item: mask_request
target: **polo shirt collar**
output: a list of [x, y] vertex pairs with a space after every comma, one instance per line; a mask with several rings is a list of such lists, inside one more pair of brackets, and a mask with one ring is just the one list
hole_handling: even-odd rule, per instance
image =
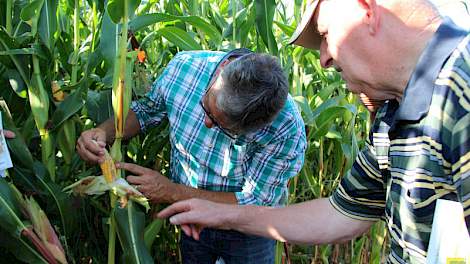
[[418, 121], [428, 113], [434, 88], [435, 81], [437, 78], [442, 67], [448, 58], [467, 34], [468, 32], [457, 26], [448, 18], [444, 18], [442, 23], [429, 42], [420, 57], [413, 73], [405, 89], [403, 97], [395, 116], [395, 121]]

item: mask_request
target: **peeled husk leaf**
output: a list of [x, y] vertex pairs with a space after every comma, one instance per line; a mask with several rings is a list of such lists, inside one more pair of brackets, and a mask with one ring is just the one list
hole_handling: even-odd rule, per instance
[[61, 263], [67, 263], [65, 255], [64, 250], [53, 228], [44, 212], [33, 198], [26, 198], [27, 210], [30, 216], [30, 219], [33, 225], [33, 228], [35, 232], [49, 251], [51, 252], [55, 259]]
[[[124, 179], [123, 178], [119, 178], [112, 182], [108, 183], [104, 176], [88, 176], [70, 185], [63, 189], [63, 191], [80, 195], [100, 195], [108, 191], [112, 191], [115, 195], [121, 198], [128, 198], [140, 204], [145, 207], [148, 212], [150, 208], [147, 198]], [[122, 202], [121, 207], [125, 207], [125, 199], [121, 199]]]
[[57, 236], [44, 211], [40, 207], [38, 203], [31, 197], [25, 197], [12, 185], [12, 190], [14, 191], [16, 198], [20, 205], [23, 215], [32, 223], [32, 229], [23, 230], [23, 233], [29, 233], [28, 238], [33, 239], [32, 243], [39, 247], [38, 250], [42, 253], [46, 254], [46, 259], [48, 256], [53, 257], [49, 260], [55, 263], [52, 258], [63, 264], [67, 263], [65, 252]]

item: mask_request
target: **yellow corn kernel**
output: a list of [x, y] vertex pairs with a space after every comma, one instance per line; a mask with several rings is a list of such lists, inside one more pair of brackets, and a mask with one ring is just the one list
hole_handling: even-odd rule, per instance
[[[113, 183], [116, 178], [117, 172], [114, 161], [109, 153], [106, 149], [107, 148], [103, 148], [104, 150], [104, 162], [101, 163], [100, 166], [103, 175], [107, 183]], [[95, 141], [93, 142], [97, 145], [99, 144]]]

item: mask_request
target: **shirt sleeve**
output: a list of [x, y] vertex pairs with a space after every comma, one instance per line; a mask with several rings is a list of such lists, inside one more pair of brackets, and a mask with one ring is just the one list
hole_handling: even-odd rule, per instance
[[265, 146], [255, 153], [249, 166], [242, 191], [235, 193], [238, 203], [244, 205], [249, 204], [269, 206], [279, 205], [285, 203], [287, 199], [288, 190], [287, 186], [289, 179], [295, 176], [299, 172], [303, 165], [306, 146], [306, 142], [305, 133], [303, 128], [299, 129], [296, 128], [297, 132], [292, 136], [283, 138]]
[[469, 124], [470, 120], [470, 113], [467, 113], [464, 117], [459, 120], [454, 127], [452, 133], [451, 155], [453, 156], [451, 160], [452, 164], [452, 169], [453, 185], [455, 186], [459, 200], [463, 207], [464, 215], [467, 228], [470, 235], [470, 128]]
[[336, 190], [330, 198], [330, 202], [338, 211], [347, 216], [356, 219], [373, 221], [378, 220], [384, 217], [386, 193], [383, 180], [375, 154], [374, 147], [370, 144], [370, 140], [368, 140], [364, 149], [358, 155], [350, 171], [344, 176]]

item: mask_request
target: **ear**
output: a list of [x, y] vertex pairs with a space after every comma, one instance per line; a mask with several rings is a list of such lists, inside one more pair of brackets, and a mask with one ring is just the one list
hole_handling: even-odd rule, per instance
[[379, 9], [375, 0], [358, 0], [359, 3], [362, 8], [366, 11], [366, 15], [364, 18], [364, 22], [368, 25], [370, 34], [374, 35], [377, 31], [379, 26], [380, 17], [379, 14]]

